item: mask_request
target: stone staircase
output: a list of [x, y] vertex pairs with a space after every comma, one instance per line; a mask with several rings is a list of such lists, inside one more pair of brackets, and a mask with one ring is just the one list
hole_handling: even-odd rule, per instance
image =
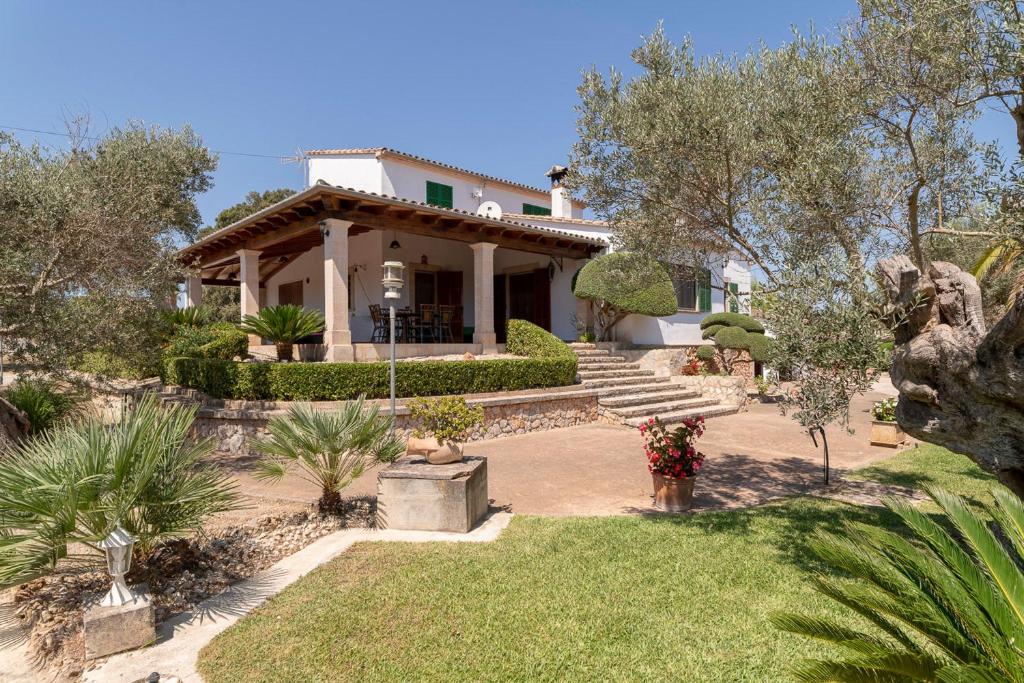
[[601, 349], [591, 343], [573, 343], [569, 345], [580, 359], [578, 369], [583, 387], [600, 390], [598, 403], [603, 415], [614, 421], [635, 427], [655, 416], [659, 417], [667, 424], [679, 423], [688, 418], [702, 415], [706, 418], [738, 412], [738, 407], [721, 403], [719, 399], [701, 396], [698, 392], [673, 384], [667, 376], [656, 376], [651, 370], [641, 370], [638, 363], [628, 362], [624, 357], [615, 355], [607, 349]]

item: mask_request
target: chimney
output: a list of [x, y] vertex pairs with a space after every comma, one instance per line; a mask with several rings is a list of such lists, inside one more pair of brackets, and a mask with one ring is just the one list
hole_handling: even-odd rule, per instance
[[562, 185], [563, 180], [569, 171], [566, 167], [558, 165], [554, 165], [544, 174], [551, 179], [551, 213], [552, 217], [561, 218], [572, 218], [572, 202], [568, 189]]

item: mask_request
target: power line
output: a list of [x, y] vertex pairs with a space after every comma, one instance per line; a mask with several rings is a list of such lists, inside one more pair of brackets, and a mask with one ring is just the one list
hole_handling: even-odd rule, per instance
[[[0, 124], [0, 129], [4, 129], [17, 131], [66, 137], [81, 137], [82, 139], [97, 140], [101, 139], [100, 137], [87, 135], [75, 136], [69, 133], [64, 133], [57, 131], [52, 131]], [[275, 159], [283, 161], [293, 161], [297, 160], [297, 156], [272, 155], [253, 153], [248, 153], [220, 150], [210, 150], [217, 154], [258, 158], [266, 158]]]

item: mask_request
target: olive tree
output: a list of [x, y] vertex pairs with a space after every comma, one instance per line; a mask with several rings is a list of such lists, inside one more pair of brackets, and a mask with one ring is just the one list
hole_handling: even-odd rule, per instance
[[145, 356], [158, 352], [153, 332], [159, 327], [160, 311], [174, 295], [182, 270], [174, 257], [178, 246], [194, 237], [201, 221], [194, 197], [209, 188], [216, 160], [189, 127], [178, 131], [129, 124], [97, 138], [75, 137], [69, 149], [49, 149], [38, 144], [24, 145], [11, 136], [0, 134], [0, 336], [5, 352], [16, 360], [49, 370], [63, 370], [81, 353], [103, 348]]
[[665, 267], [656, 261], [631, 252], [614, 252], [597, 257], [584, 265], [574, 277], [573, 292], [578, 298], [591, 300], [601, 340], [608, 340], [615, 325], [630, 314], [665, 316], [674, 314], [677, 310], [674, 288], [670, 277]]

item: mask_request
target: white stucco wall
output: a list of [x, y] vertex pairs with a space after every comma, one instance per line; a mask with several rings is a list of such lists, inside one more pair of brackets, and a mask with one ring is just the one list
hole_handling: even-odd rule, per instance
[[322, 180], [332, 185], [381, 194], [383, 190], [383, 176], [381, 164], [374, 154], [365, 154], [341, 157], [331, 156], [312, 156], [307, 159], [307, 176], [309, 185], [313, 185]]

